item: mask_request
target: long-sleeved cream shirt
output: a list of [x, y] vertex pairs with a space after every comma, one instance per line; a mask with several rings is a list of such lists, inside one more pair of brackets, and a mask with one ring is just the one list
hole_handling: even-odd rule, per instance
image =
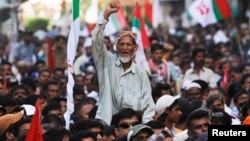
[[99, 20], [95, 28], [92, 33], [92, 52], [94, 60], [97, 70], [99, 85], [99, 100], [97, 113], [95, 118], [104, 120], [107, 124], [111, 124], [112, 116], [116, 113], [123, 108], [131, 108], [137, 111], [143, 112], [143, 123], [150, 121], [155, 113], [155, 104], [152, 98], [151, 93], [151, 87], [150, 83], [149, 78], [145, 70], [133, 62], [129, 69], [128, 68], [125, 72], [119, 59], [116, 55], [108, 51], [104, 43], [104, 28], [108, 21], [104, 19]]

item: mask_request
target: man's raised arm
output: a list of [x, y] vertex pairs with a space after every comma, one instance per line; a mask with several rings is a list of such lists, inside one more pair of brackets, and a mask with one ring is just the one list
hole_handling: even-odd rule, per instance
[[[107, 23], [109, 19], [109, 16], [113, 13], [117, 12], [118, 11], [120, 7], [119, 8], [119, 4], [116, 0], [115, 2], [110, 2], [107, 7], [105, 11], [104, 12], [103, 17], [99, 19], [97, 23], [95, 28], [92, 33], [92, 50], [93, 56], [95, 60], [95, 61], [99, 62], [100, 59], [103, 60], [103, 55], [106, 49], [105, 45], [104, 44], [104, 30], [105, 26]], [[97, 59], [99, 60], [96, 60]]]

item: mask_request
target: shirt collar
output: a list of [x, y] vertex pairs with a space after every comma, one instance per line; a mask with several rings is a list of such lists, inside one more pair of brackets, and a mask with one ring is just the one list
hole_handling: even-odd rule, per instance
[[[204, 73], [205, 70], [203, 66], [200, 70], [201, 71], [203, 71]], [[190, 69], [192, 70], [191, 73], [194, 73], [194, 69], [192, 68]]]
[[[130, 71], [133, 73], [137, 72], [136, 71], [135, 63], [133, 61], [130, 67], [127, 71], [127, 72]], [[115, 66], [120, 66], [121, 68], [121, 63], [118, 57], [115, 63], [117, 65]]]

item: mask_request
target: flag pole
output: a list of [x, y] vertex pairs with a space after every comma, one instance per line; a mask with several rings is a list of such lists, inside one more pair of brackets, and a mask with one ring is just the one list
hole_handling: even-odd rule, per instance
[[236, 36], [237, 44], [241, 57], [243, 64], [245, 61], [244, 56], [244, 52], [242, 48], [241, 41], [241, 37], [235, 24], [235, 22], [232, 14], [231, 17], [231, 21], [236, 32]]

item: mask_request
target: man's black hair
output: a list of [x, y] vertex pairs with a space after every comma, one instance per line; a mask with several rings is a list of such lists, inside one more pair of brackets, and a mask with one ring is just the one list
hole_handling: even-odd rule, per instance
[[115, 125], [113, 126], [117, 127], [119, 123], [122, 119], [131, 118], [134, 116], [135, 116], [137, 117], [139, 122], [141, 123], [142, 121], [142, 113], [140, 111], [136, 111], [131, 108], [124, 108], [122, 109], [116, 114], [112, 117], [111, 125]]
[[194, 59], [198, 53], [202, 52], [202, 53], [206, 54], [206, 50], [202, 48], [195, 48], [192, 52], [192, 58]]
[[90, 130], [92, 128], [100, 128], [102, 130], [104, 126], [102, 126], [104, 125], [95, 119], [84, 119], [80, 121], [73, 124], [70, 128], [71, 131], [73, 135], [77, 134], [79, 132], [85, 130]]
[[47, 116], [49, 113], [49, 111], [54, 110], [61, 110], [61, 107], [59, 103], [54, 102], [50, 102], [49, 104], [45, 106], [42, 112], [42, 113], [43, 116]]
[[157, 50], [164, 50], [164, 48], [162, 44], [158, 43], [156, 44], [151, 45], [150, 49], [151, 53], [153, 53]]

